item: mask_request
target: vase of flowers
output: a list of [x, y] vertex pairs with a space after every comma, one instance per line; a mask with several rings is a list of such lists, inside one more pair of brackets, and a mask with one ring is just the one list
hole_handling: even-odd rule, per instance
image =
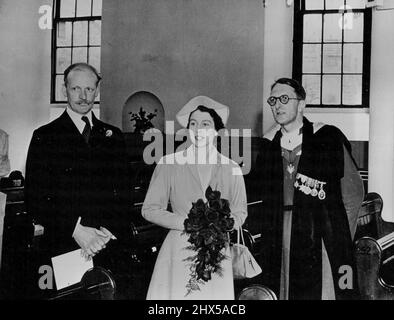
[[134, 132], [136, 133], [140, 133], [142, 134], [149, 129], [154, 128], [154, 126], [152, 123], [152, 119], [157, 116], [157, 109], [154, 110], [154, 113], [145, 111], [142, 106], [140, 109], [138, 113], [129, 112], [130, 115], [131, 113], [130, 121], [134, 121], [134, 128], [135, 128]]

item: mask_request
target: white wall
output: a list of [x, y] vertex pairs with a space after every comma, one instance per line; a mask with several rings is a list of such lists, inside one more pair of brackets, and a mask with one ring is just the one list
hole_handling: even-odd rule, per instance
[[9, 134], [9, 154], [11, 165], [11, 170], [19, 170], [24, 171], [27, 150], [33, 130], [49, 120], [50, 64], [51, 30], [41, 30], [38, 25], [40, 15], [38, 11], [41, 5], [51, 5], [52, 1], [48, 0], [0, 0], [0, 127]]
[[294, 7], [286, 7], [286, 1], [275, 1], [266, 1], [266, 7], [264, 11], [264, 49], [263, 68], [264, 72], [263, 85], [263, 94], [261, 104], [263, 111], [263, 125], [262, 129], [263, 133], [267, 132], [274, 123], [274, 120], [270, 109], [266, 101], [270, 94], [270, 87], [274, 81], [282, 77], [292, 77], [292, 64], [293, 48], [292, 44], [293, 38], [293, 17]]
[[305, 114], [308, 119], [314, 122], [322, 122], [328, 124], [334, 125], [341, 129], [348, 139], [352, 141], [369, 141], [369, 109], [356, 109], [358, 110], [350, 109], [338, 110], [334, 111], [329, 109], [307, 108]]
[[140, 91], [149, 91], [159, 98], [164, 107], [166, 120], [175, 120], [175, 115], [188, 100], [197, 95], [206, 95], [230, 107], [229, 128], [252, 129], [252, 134], [256, 136], [261, 135], [261, 107], [264, 70], [263, 66], [264, 32], [264, 11], [262, 0], [107, 0], [103, 4], [102, 55], [101, 114], [104, 119], [118, 126], [122, 126], [122, 109], [125, 102], [131, 94]]
[[388, 10], [386, 11], [374, 11], [373, 15], [372, 34], [372, 39], [370, 105], [371, 122], [370, 125], [371, 137], [369, 145], [369, 190], [379, 193], [382, 197], [384, 202], [382, 217], [387, 221], [394, 222], [394, 59], [394, 10]]

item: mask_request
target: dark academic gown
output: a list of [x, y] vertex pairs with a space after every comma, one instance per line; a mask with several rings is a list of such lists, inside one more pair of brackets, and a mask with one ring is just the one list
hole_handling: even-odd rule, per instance
[[[315, 133], [312, 124], [304, 117], [302, 151], [297, 164], [297, 176], [298, 186], [293, 189], [292, 204], [286, 203], [288, 198], [284, 191], [284, 170], [282, 154], [280, 143], [281, 133], [277, 132], [272, 141], [265, 140], [258, 165], [261, 169], [261, 186], [264, 210], [262, 214], [263, 221], [261, 263], [263, 267], [263, 282], [274, 290], [279, 296], [281, 283], [283, 279], [283, 246], [286, 236], [284, 232], [291, 230], [291, 236], [288, 271], [289, 280], [288, 299], [321, 299], [323, 282], [327, 280], [321, 277], [328, 271], [323, 269], [327, 256], [331, 268], [335, 297], [339, 299], [349, 299], [357, 297], [357, 289], [356, 268], [354, 263], [352, 237], [346, 210], [342, 197], [341, 180], [344, 176], [344, 149], [350, 154], [350, 144], [341, 132], [335, 127], [326, 125]], [[325, 197], [314, 196], [299, 186], [310, 184], [314, 181], [324, 182]], [[341, 286], [342, 266], [352, 268], [352, 286]], [[285, 215], [291, 210], [291, 220]], [[300, 173], [304, 178], [302, 183]], [[317, 186], [316, 190], [322, 189]]]

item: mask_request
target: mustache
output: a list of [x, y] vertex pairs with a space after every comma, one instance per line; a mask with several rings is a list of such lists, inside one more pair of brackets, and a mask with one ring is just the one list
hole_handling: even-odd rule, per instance
[[80, 104], [91, 104], [92, 102], [93, 101], [85, 100], [79, 100], [75, 103]]

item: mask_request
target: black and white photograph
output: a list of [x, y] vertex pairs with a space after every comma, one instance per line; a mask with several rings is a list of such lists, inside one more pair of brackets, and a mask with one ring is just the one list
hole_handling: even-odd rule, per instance
[[191, 315], [246, 318], [249, 300], [394, 300], [394, 0], [0, 0], [0, 300], [16, 301], [103, 300], [144, 301], [140, 306], [146, 316], [185, 318]]

